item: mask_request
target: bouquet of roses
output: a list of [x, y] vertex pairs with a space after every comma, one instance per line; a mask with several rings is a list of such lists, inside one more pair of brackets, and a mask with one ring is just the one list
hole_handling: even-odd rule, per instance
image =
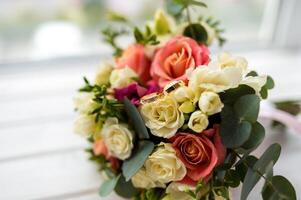
[[[265, 134], [264, 127], [257, 121], [261, 99], [267, 99], [268, 90], [273, 88], [273, 80], [268, 76], [263, 76], [249, 70], [246, 59], [222, 52], [215, 60], [210, 54], [208, 48], [212, 42], [217, 41], [221, 44], [225, 41], [221, 36], [222, 31], [219, 27], [219, 22], [209, 18], [200, 17], [196, 20], [192, 19], [189, 12], [193, 6], [207, 6], [203, 3], [195, 0], [175, 0], [168, 1], [170, 16], [161, 10], [156, 13], [154, 20], [146, 25], [145, 32], [135, 27], [133, 33], [136, 42], [123, 49], [117, 45], [116, 38], [125, 31], [115, 31], [109, 28], [103, 32], [106, 40], [115, 50], [115, 61], [111, 64], [104, 64], [97, 73], [93, 85], [85, 78], [85, 85], [79, 90], [79, 94], [75, 99], [75, 106], [79, 115], [75, 124], [75, 131], [86, 136], [93, 146], [88, 151], [91, 159], [98, 164], [105, 180], [99, 190], [100, 196], [105, 196], [114, 191], [122, 197], [143, 200], [224, 199], [231, 199], [230, 188], [235, 188], [242, 184], [241, 199], [245, 200], [253, 188], [262, 177], [264, 181], [262, 199], [275, 199], [292, 200], [296, 199], [296, 193], [290, 182], [282, 176], [273, 175], [273, 166], [277, 162], [281, 149], [279, 144], [273, 144], [258, 158], [250, 154], [263, 142]], [[115, 19], [126, 22], [125, 18], [114, 14]]]

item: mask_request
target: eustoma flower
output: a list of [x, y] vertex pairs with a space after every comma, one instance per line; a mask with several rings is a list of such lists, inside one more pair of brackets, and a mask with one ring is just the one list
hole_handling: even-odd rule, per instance
[[209, 62], [209, 52], [206, 46], [200, 45], [194, 40], [190, 38], [181, 36], [176, 36], [168, 41], [166, 45], [159, 49], [155, 54], [151, 67], [151, 75], [155, 81], [157, 81], [161, 87], [164, 87], [168, 82], [176, 80], [187, 80], [186, 74], [186, 70], [190, 69], [194, 69], [198, 66], [206, 64]]
[[186, 183], [196, 182], [200, 180], [205, 180], [207, 181], [210, 177], [214, 168], [219, 164], [223, 162], [225, 157], [226, 151], [225, 147], [222, 145], [219, 134], [219, 129], [217, 125], [212, 129], [210, 129], [198, 134], [179, 133], [170, 139], [173, 147], [176, 151], [178, 156], [182, 161], [185, 165], [187, 169], [187, 175], [182, 182]]

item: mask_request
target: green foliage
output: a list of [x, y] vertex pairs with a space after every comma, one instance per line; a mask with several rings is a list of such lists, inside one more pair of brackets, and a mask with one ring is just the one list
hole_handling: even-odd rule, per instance
[[131, 177], [137, 173], [138, 171], [143, 165], [145, 161], [150, 154], [153, 150], [154, 148], [154, 144], [151, 142], [142, 140], [138, 142], [138, 146], [132, 154], [130, 158], [124, 161], [123, 165], [122, 166], [122, 172], [127, 181], [129, 181]]
[[262, 142], [264, 140], [265, 134], [265, 130], [263, 126], [258, 122], [257, 122], [253, 124], [252, 123], [252, 127], [251, 134], [248, 140], [243, 144], [242, 148], [248, 150], [248, 151], [252, 151], [256, 149]]
[[100, 85], [102, 86], [96, 85], [91, 85], [88, 80], [84, 77], [85, 85], [78, 91], [83, 92], [90, 92], [94, 93], [94, 97], [93, 101], [97, 102], [97, 106], [90, 114], [94, 116], [95, 116], [95, 121], [98, 123], [103, 124], [107, 118], [112, 117], [116, 117], [121, 120], [124, 120], [124, 105], [116, 100], [117, 99], [112, 99], [107, 97], [108, 93], [107, 90], [108, 86], [106, 85]]
[[232, 169], [230, 171], [229, 169], [226, 173], [224, 183], [233, 188], [238, 187], [240, 183], [240, 176], [238, 172]]
[[221, 139], [222, 137], [222, 142], [226, 147], [231, 148], [237, 148], [244, 144], [249, 138], [251, 133], [251, 129], [252, 125], [247, 121], [240, 121], [233, 108], [227, 105], [225, 105], [221, 113], [222, 123], [221, 121], [220, 131]]
[[239, 85], [238, 87], [226, 90], [226, 91], [219, 94], [221, 99], [224, 104], [229, 104], [231, 105], [235, 103], [238, 99], [239, 98], [245, 95], [251, 94], [255, 94], [255, 90], [251, 87], [246, 85], [241, 84], [243, 85]]
[[293, 186], [285, 177], [281, 176], [274, 176], [268, 181], [267, 181], [262, 191], [262, 196], [263, 200], [280, 200], [278, 199], [285, 200], [295, 200], [297, 199], [296, 194], [296, 192]]
[[250, 76], [254, 77], [258, 76], [258, 73], [256, 71], [252, 71], [250, 72], [246, 75], [247, 77]]
[[208, 25], [209, 26], [215, 31], [216, 37], [218, 41], [219, 46], [223, 46], [227, 40], [222, 36], [222, 33], [225, 31], [219, 27], [220, 23], [220, 21], [218, 20], [214, 20], [214, 18], [212, 17], [208, 17], [208, 18], [203, 20], [201, 16], [200, 18], [200, 21], [205, 21]]
[[130, 181], [127, 182], [124, 177], [124, 176], [121, 175], [116, 185], [115, 190], [116, 194], [117, 194], [122, 197], [126, 198], [130, 198], [136, 196], [139, 192], [139, 190], [133, 186], [132, 182]]
[[116, 176], [103, 182], [99, 190], [99, 195], [102, 197], [104, 197], [110, 194], [114, 189], [120, 177], [120, 175], [119, 175], [117, 176]]
[[195, 0], [166, 0], [166, 6], [168, 13], [176, 17], [178, 17], [182, 14], [183, 10], [184, 10], [191, 6], [205, 7], [206, 9], [207, 5], [201, 1]]
[[264, 174], [268, 173], [268, 169], [270, 169], [272, 164], [273, 166], [277, 161], [280, 155], [281, 148], [279, 144], [274, 144], [270, 146], [256, 162], [252, 168], [249, 167], [244, 179], [244, 183], [242, 189], [241, 196], [241, 200], [246, 200], [249, 194], [253, 188]]
[[260, 98], [256, 95], [250, 94], [252, 95], [245, 95], [241, 97], [235, 102], [234, 106], [235, 112], [240, 119], [248, 121], [252, 123], [256, 122], [259, 112]]
[[149, 136], [148, 131], [142, 118], [139, 112], [135, 106], [127, 99], [129, 98], [125, 98], [124, 100], [124, 104], [125, 110], [127, 114], [127, 115], [130, 119], [132, 124], [133, 124], [135, 131], [135, 132], [141, 140], [145, 139], [149, 139]]
[[165, 193], [165, 189], [157, 188], [151, 188], [153, 189], [145, 190], [144, 190], [139, 194], [135, 196], [134, 200], [159, 200], [164, 199], [162, 198], [166, 195]]
[[240, 177], [240, 181], [243, 182], [246, 174], [249, 168], [253, 168], [254, 164], [256, 163], [258, 159], [254, 156], [250, 155], [252, 156], [246, 156], [246, 157], [241, 159], [239, 163], [238, 162], [236, 166], [235, 167], [235, 168]]
[[114, 50], [114, 56], [118, 57], [119, 56], [122, 54], [122, 48], [118, 46], [116, 40], [118, 37], [127, 33], [127, 31], [123, 30], [116, 30], [111, 27], [108, 27], [102, 31], [102, 34], [104, 38], [104, 41], [110, 45]]
[[157, 38], [156, 34], [152, 33], [152, 32], [149, 26], [145, 26], [145, 32], [143, 32], [136, 27], [134, 29], [134, 36], [136, 40], [137, 43], [144, 45], [156, 45], [160, 43], [157, 39]]
[[188, 37], [192, 38], [200, 43], [206, 44], [208, 37], [206, 29], [199, 23], [192, 23], [194, 24], [189, 24], [184, 30], [183, 34]]
[[267, 81], [266, 83], [262, 88], [260, 92], [260, 94], [263, 99], [267, 99], [268, 95], [268, 90], [269, 90], [273, 89], [275, 85], [273, 79], [269, 76], [267, 77]]

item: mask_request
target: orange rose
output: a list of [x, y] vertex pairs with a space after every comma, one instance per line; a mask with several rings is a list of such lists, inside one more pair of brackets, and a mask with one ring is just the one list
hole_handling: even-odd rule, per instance
[[126, 50], [124, 50], [121, 56], [122, 57], [117, 58], [116, 61], [116, 65], [117, 69], [123, 68], [127, 66], [137, 73], [139, 77], [143, 84], [147, 84], [145, 83], [150, 80], [150, 61], [147, 57], [145, 53], [145, 49], [143, 45], [139, 44], [134, 44], [129, 46]]
[[224, 161], [226, 153], [226, 148], [222, 145], [221, 140], [219, 134], [219, 128], [220, 127], [216, 126], [212, 129], [210, 129], [198, 134], [180, 133], [171, 138], [172, 146], [176, 151], [178, 156], [183, 162], [187, 169], [187, 173], [186, 177], [181, 181], [187, 184], [191, 184], [191, 182], [196, 182], [202, 179], [206, 181], [211, 177], [212, 172], [215, 167]]
[[151, 66], [151, 75], [155, 81], [157, 81], [161, 87], [164, 87], [168, 82], [176, 80], [187, 80], [186, 73], [186, 69], [193, 69], [201, 65], [208, 64], [209, 60], [209, 51], [205, 45], [200, 45], [194, 40], [190, 38], [181, 36], [177, 36], [168, 41], [166, 45], [159, 49], [155, 54], [154, 59]]
[[110, 155], [108, 150], [103, 140], [101, 139], [102, 140], [98, 140], [94, 142], [93, 147], [93, 153], [98, 156], [98, 155], [102, 155], [105, 156], [106, 160], [108, 160], [110, 163], [113, 169], [117, 170], [118, 168], [119, 170], [120, 165], [119, 160], [116, 158], [115, 158]]

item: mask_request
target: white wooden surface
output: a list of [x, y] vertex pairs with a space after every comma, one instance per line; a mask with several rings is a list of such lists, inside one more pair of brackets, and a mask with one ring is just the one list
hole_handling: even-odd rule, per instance
[[[82, 76], [93, 77], [93, 73], [101, 59], [92, 58], [81, 61], [77, 59], [69, 61], [57, 62], [39, 62], [32, 67], [20, 65], [12, 66], [0, 66], [0, 199], [8, 200], [29, 199], [40, 199], [87, 200], [102, 199], [96, 194], [101, 181], [96, 166], [87, 161], [87, 155], [82, 151], [87, 144], [82, 138], [72, 133], [74, 115], [72, 100], [76, 90], [82, 83]], [[277, 85], [271, 96], [274, 100], [288, 97], [301, 98], [301, 54], [277, 51], [271, 52], [264, 52], [243, 52], [239, 54], [247, 57], [252, 67], [263, 73], [267, 73], [273, 76]], [[301, 192], [301, 175], [300, 171], [301, 161], [301, 137], [292, 131], [285, 133], [270, 130], [267, 143], [281, 142], [283, 146], [283, 153], [275, 168], [276, 174], [282, 174], [289, 178], [295, 185], [297, 192]], [[113, 194], [104, 200], [117, 200], [120, 199]], [[250, 199], [258, 199], [258, 192], [254, 191]]]

